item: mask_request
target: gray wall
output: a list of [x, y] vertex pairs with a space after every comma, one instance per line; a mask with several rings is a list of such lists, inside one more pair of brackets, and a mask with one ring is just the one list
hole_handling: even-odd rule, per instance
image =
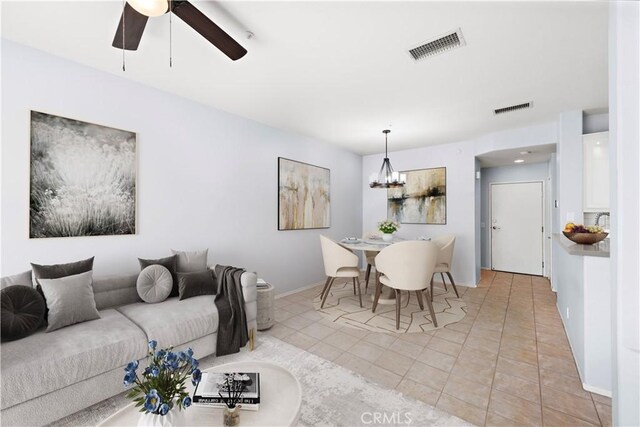
[[[324, 275], [318, 235], [325, 234], [336, 238], [359, 234], [362, 227], [361, 188], [361, 157], [320, 141], [276, 129], [233, 115], [106, 73], [3, 40], [2, 49], [2, 234], [1, 275], [7, 275], [27, 270], [30, 262], [47, 264], [71, 261], [95, 255], [95, 275], [134, 272], [138, 270], [137, 257], [153, 258], [170, 255], [170, 248], [189, 250], [209, 247], [209, 262], [242, 266], [254, 271], [275, 285], [279, 293], [321, 281]], [[138, 234], [133, 236], [29, 239], [29, 113], [31, 109], [137, 132], [138, 142]], [[277, 159], [278, 155], [331, 169], [331, 228], [325, 230], [277, 231]]]
[[[491, 215], [491, 202], [490, 189], [492, 183], [522, 182], [533, 181], [542, 181], [546, 192], [546, 185], [548, 177], [548, 163], [523, 164], [518, 165], [486, 168], [481, 168], [481, 216], [480, 220], [481, 224], [481, 235], [482, 267], [491, 269], [491, 235], [490, 231]], [[548, 229], [547, 219], [545, 214], [545, 228]], [[545, 193], [546, 200], [549, 199]]]
[[640, 426], [640, 327], [640, 271], [638, 267], [640, 234], [640, 209], [639, 205], [640, 193], [640, 151], [638, 142], [640, 138], [639, 64], [640, 60], [640, 4], [636, 2], [610, 2], [609, 46], [609, 84], [610, 126], [611, 218], [612, 237], [611, 246], [613, 337], [613, 425], [628, 426]]
[[[560, 114], [559, 123], [559, 140], [557, 148], [557, 186], [559, 206], [555, 213], [561, 229], [567, 221], [581, 221], [583, 205], [583, 170], [582, 111], [571, 111]], [[570, 255], [554, 240], [553, 255], [553, 285], [557, 292], [557, 306], [562, 319], [579, 369], [584, 366], [584, 324], [583, 257]]]
[[601, 114], [585, 114], [583, 117], [583, 134], [588, 134], [593, 133], [604, 132], [609, 130], [609, 113], [603, 113]]

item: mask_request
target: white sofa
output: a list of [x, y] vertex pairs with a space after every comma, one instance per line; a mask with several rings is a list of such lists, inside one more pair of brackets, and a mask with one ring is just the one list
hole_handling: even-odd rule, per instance
[[[148, 340], [155, 339], [161, 347], [172, 345], [177, 349], [192, 348], [198, 359], [215, 353], [218, 325], [218, 316], [213, 295], [198, 296], [180, 301], [176, 296], [156, 304], [148, 304], [141, 301], [136, 290], [137, 275], [94, 278], [93, 288], [100, 319], [77, 324], [48, 333], [42, 329], [34, 334], [20, 340], [2, 343], [0, 349], [1, 395], [1, 416], [3, 425], [42, 425], [55, 421], [124, 391], [123, 382], [123, 368], [130, 361], [137, 359], [141, 361], [146, 357]], [[241, 278], [244, 296], [248, 329], [257, 330], [256, 273], [244, 273]], [[15, 284], [31, 286], [30, 272], [2, 279], [2, 288]]]

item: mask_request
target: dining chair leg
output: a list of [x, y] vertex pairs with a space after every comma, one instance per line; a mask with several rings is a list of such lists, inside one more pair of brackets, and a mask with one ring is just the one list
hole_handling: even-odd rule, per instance
[[445, 279], [444, 275], [442, 272], [440, 273], [442, 280], [445, 291], [449, 291], [448, 290]]
[[398, 289], [394, 289], [395, 293], [396, 305], [396, 330], [398, 330], [400, 325], [400, 320], [401, 300], [401, 294]]
[[365, 275], [365, 294], [368, 288], [368, 284], [370, 276], [371, 270], [371, 264], [368, 264], [367, 267]]
[[432, 294], [430, 297], [426, 298], [427, 303], [433, 323], [436, 328], [438, 326], [435, 314], [432, 303]]
[[[359, 278], [355, 277], [353, 279], [354, 286], [357, 286], [359, 300], [360, 307], [362, 308], [363, 306], [362, 302], [362, 298], [360, 286]], [[357, 285], [356, 284], [357, 281]]]
[[331, 279], [332, 278], [328, 276], [324, 286], [320, 295], [320, 297], [321, 299], [324, 295], [325, 291], [326, 291], [328, 286]]
[[459, 298], [460, 297], [455, 283], [451, 274], [448, 270], [447, 272], [446, 272], [450, 280], [455, 292], [457, 297]]
[[430, 301], [433, 301], [434, 283], [433, 278], [433, 274], [430, 283]]
[[373, 304], [372, 309], [372, 311], [374, 314], [377, 307], [379, 298], [381, 293], [381, 288], [380, 275], [377, 271], [376, 274], [376, 286]]
[[321, 308], [323, 308], [331, 287], [335, 279], [335, 278], [332, 277], [328, 284], [327, 288], [325, 291], [321, 304]]
[[419, 306], [421, 310], [424, 310], [423, 299], [422, 300], [422, 295], [421, 291], [415, 291], [418, 301]]
[[354, 281], [353, 279], [353, 292], [354, 296], [357, 294], [356, 291], [355, 279]]

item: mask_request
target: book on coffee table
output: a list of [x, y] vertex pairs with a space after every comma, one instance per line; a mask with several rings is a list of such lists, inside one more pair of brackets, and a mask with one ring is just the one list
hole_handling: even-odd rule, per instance
[[224, 390], [224, 381], [230, 375], [236, 375], [237, 378], [243, 378], [244, 389], [241, 397], [238, 402], [241, 409], [252, 410], [258, 410], [260, 402], [260, 378], [259, 373], [227, 373], [203, 372], [201, 381], [196, 387], [192, 399], [193, 403], [197, 405], [203, 405], [215, 407], [225, 407], [224, 401], [219, 395], [227, 396]]

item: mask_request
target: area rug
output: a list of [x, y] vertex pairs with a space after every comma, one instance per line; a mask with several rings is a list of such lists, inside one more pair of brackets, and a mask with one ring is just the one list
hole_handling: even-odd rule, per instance
[[[300, 380], [302, 391], [302, 404], [299, 425], [306, 426], [359, 426], [363, 425], [446, 426], [466, 426], [470, 424], [458, 418], [398, 392], [378, 385], [347, 369], [265, 334], [259, 334], [256, 349], [252, 352], [243, 349], [240, 353], [221, 357], [210, 356], [201, 360], [201, 367], [205, 368], [229, 362], [253, 360], [266, 361], [279, 365], [291, 371]], [[116, 411], [131, 403], [121, 394], [56, 422], [54, 426], [89, 426], [96, 425]]]
[[[437, 321], [438, 328], [433, 323], [425, 301], [424, 310], [420, 309], [416, 295], [402, 292], [402, 304], [400, 320], [400, 328], [396, 330], [396, 309], [395, 304], [385, 305], [379, 303], [374, 314], [371, 310], [373, 304], [372, 300], [373, 286], [370, 285], [367, 293], [362, 295], [363, 308], [360, 307], [358, 295], [354, 295], [352, 281], [335, 281], [325, 303], [324, 308], [320, 308], [321, 299], [318, 294], [314, 299], [314, 307], [326, 320], [349, 326], [374, 332], [417, 333], [438, 329], [452, 323], [458, 322], [465, 317], [467, 310], [466, 303], [461, 299], [457, 298], [452, 286], [448, 285], [448, 291], [439, 285], [434, 287], [434, 297], [433, 306]], [[458, 290], [462, 295], [466, 288], [459, 286]], [[364, 283], [361, 283], [362, 292], [365, 292]]]

